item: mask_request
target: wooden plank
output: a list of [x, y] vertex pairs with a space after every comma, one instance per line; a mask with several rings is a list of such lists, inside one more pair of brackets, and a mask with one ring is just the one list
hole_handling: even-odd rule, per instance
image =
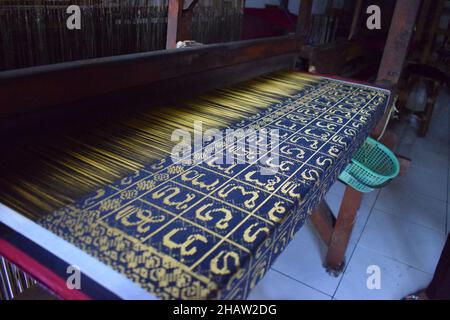
[[436, 1], [434, 0], [423, 0], [420, 9], [419, 17], [417, 22], [416, 31], [414, 35], [414, 41], [416, 45], [422, 44], [423, 42], [423, 36], [426, 31], [427, 26], [429, 17], [429, 10], [433, 1]]
[[[387, 40], [378, 72], [376, 83], [382, 87], [389, 88], [392, 92], [388, 106], [387, 111], [389, 111], [392, 104], [396, 88], [403, 70], [406, 56], [414, 27], [421, 0], [397, 0]], [[378, 138], [382, 132], [385, 122], [388, 120], [389, 112], [386, 112], [383, 117], [378, 123], [371, 134], [373, 138]]]
[[426, 32], [424, 47], [420, 59], [420, 64], [428, 64], [429, 60], [436, 38], [436, 30], [438, 29], [442, 12], [444, 5], [445, 0], [439, 0], [434, 2], [432, 8], [431, 17], [431, 23], [428, 27], [427, 34]]
[[194, 40], [192, 37], [192, 29], [193, 9], [198, 1], [196, 0], [191, 0], [189, 1], [184, 1], [183, 9], [180, 14], [179, 19], [177, 35], [177, 41]]
[[10, 71], [0, 73], [0, 119], [53, 106], [60, 106], [64, 104], [125, 89], [151, 84], [160, 81], [214, 69], [267, 58], [299, 52], [300, 46], [294, 35], [287, 36], [209, 45], [189, 48], [158, 51], [70, 62]]
[[328, 246], [330, 245], [333, 233], [333, 228], [336, 222], [334, 217], [328, 205], [325, 200], [322, 200], [320, 204], [313, 211], [311, 215], [311, 220], [313, 224], [320, 236], [323, 242]]
[[169, 0], [168, 7], [168, 13], [167, 36], [166, 49], [175, 49], [178, 41], [192, 40], [192, 27], [193, 9], [199, 0]]
[[356, 3], [353, 16], [352, 23], [349, 34], [348, 39], [349, 41], [353, 39], [353, 37], [357, 34], [357, 30], [360, 18], [361, 11], [362, 5], [362, 0], [357, 0]]
[[307, 42], [307, 38], [310, 30], [312, 16], [312, 12], [313, 0], [302, 0], [300, 3], [298, 18], [296, 33], [296, 36], [300, 39], [305, 43]]
[[168, 7], [167, 30], [166, 49], [172, 49], [176, 48], [177, 39], [178, 33], [178, 26], [179, 20], [181, 16], [182, 6], [182, 0], [169, 0]]
[[343, 198], [329, 246], [325, 263], [327, 270], [330, 274], [337, 276], [342, 272], [345, 264], [345, 254], [351, 234], [355, 220], [357, 211], [360, 206], [362, 198], [362, 193], [348, 186], [347, 185]]
[[380, 83], [385, 82], [392, 86], [397, 85], [402, 71], [405, 59], [412, 33], [415, 23], [418, 10], [420, 4], [420, 0], [397, 0], [390, 28], [381, 63], [378, 71], [377, 82]]
[[27, 113], [19, 116], [0, 119], [0, 145], [3, 147], [11, 145], [17, 145], [23, 139], [27, 141], [30, 135], [54, 133], [61, 134], [72, 127], [76, 128], [87, 121], [96, 122], [98, 118], [103, 119], [104, 115], [112, 112], [116, 113], [122, 110], [129, 112], [143, 107], [147, 108], [169, 104], [177, 100], [189, 98], [211, 90], [254, 78], [258, 76], [280, 70], [292, 69], [297, 53], [289, 53], [264, 59], [255, 60], [200, 72], [181, 75], [177, 77], [153, 82], [149, 85], [127, 88], [110, 93], [93, 97], [79, 101], [69, 103], [57, 108], [48, 108], [34, 112]]

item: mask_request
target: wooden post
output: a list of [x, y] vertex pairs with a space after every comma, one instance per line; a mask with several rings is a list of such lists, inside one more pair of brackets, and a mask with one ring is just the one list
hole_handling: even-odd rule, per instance
[[325, 267], [330, 274], [337, 276], [342, 272], [345, 264], [345, 254], [351, 234], [355, 220], [357, 211], [360, 206], [362, 198], [362, 193], [348, 186], [347, 185], [339, 211], [335, 226], [330, 241], [325, 263]]
[[297, 37], [303, 41], [305, 44], [307, 41], [307, 39], [311, 25], [312, 12], [313, 0], [302, 0], [300, 4], [296, 33]]
[[311, 220], [313, 224], [320, 236], [324, 243], [329, 246], [331, 242], [333, 231], [334, 226], [336, 221], [328, 205], [325, 200], [322, 200], [320, 204], [313, 211], [311, 215]]
[[417, 46], [423, 44], [423, 37], [426, 32], [427, 25], [429, 21], [429, 19], [428, 21], [430, 15], [429, 13], [431, 5], [434, 0], [423, 0], [420, 9], [419, 17], [417, 22], [416, 31], [412, 42]]
[[414, 27], [418, 10], [420, 4], [420, 0], [397, 0], [390, 28], [381, 63], [379, 69], [377, 79], [377, 83], [386, 83], [386, 82], [392, 86], [396, 86], [400, 78], [411, 37]]
[[192, 37], [192, 29], [193, 9], [199, 0], [184, 0], [183, 6], [180, 19], [180, 23], [178, 25], [178, 31], [177, 40], [181, 41], [188, 40], [193, 40]]
[[176, 48], [177, 41], [182, 40], [192, 40], [192, 27], [193, 7], [197, 4], [198, 0], [169, 0], [168, 13], [167, 36], [166, 49]]
[[166, 49], [171, 49], [176, 48], [177, 39], [178, 33], [178, 26], [181, 13], [183, 5], [183, 0], [169, 0], [168, 7], [167, 33]]
[[428, 30], [426, 33], [424, 48], [420, 58], [420, 63], [425, 65], [428, 61], [436, 38], [436, 31], [439, 26], [440, 19], [444, 5], [444, 0], [439, 0], [433, 3], [433, 11], [431, 15], [431, 21], [429, 21]]
[[[406, 56], [409, 45], [416, 20], [417, 15], [421, 0], [397, 0], [391, 23], [387, 40], [380, 65], [376, 83], [394, 90], [395, 90], [399, 81], [403, 69]], [[373, 137], [378, 138], [382, 131], [389, 116], [390, 104], [387, 111], [372, 132]]]
[[350, 31], [348, 38], [349, 41], [353, 39], [353, 38], [356, 34], [357, 33], [358, 23], [360, 19], [362, 4], [362, 0], [357, 0], [355, 7], [354, 12], [352, 23]]

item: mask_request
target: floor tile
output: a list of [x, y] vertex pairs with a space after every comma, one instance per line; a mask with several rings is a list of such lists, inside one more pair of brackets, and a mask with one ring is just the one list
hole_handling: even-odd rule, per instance
[[328, 193], [332, 193], [342, 197], [344, 195], [345, 189], [345, 184], [339, 181], [336, 181], [333, 185], [328, 192]]
[[[432, 278], [431, 274], [421, 271], [371, 250], [360, 246], [357, 246], [335, 295], [338, 300], [347, 300], [351, 299], [360, 300], [376, 300], [380, 299], [387, 300], [398, 300], [409, 294], [426, 287], [430, 282]], [[379, 288], [368, 286], [368, 278], [369, 284], [373, 284], [368, 277], [374, 277], [374, 265], [379, 271], [380, 277]]]
[[418, 151], [416, 149], [412, 148], [409, 155], [401, 154], [408, 157], [412, 160], [411, 165], [409, 172], [413, 172], [417, 170], [424, 172], [425, 174], [438, 176], [442, 177], [447, 176], [448, 172], [448, 155], [439, 153]]
[[410, 156], [410, 154], [415, 143], [418, 138], [419, 140], [418, 133], [418, 128], [412, 127], [409, 123], [407, 127], [404, 131], [401, 136], [398, 137], [399, 140], [396, 152], [406, 156]]
[[[340, 181], [336, 181], [334, 185], [332, 186], [328, 192], [328, 194], [334, 194], [338, 196], [342, 199], [343, 196], [345, 191], [346, 185]], [[380, 190], [374, 190], [374, 191], [363, 195], [362, 205], [369, 206], [367, 207], [372, 207], [378, 195], [379, 191]]]
[[[443, 143], [450, 141], [450, 138], [448, 134], [449, 129], [448, 125], [444, 126], [434, 126], [430, 127], [428, 133], [427, 131], [426, 139], [429, 141], [436, 141], [439, 143]], [[448, 119], [444, 121], [448, 122]]]
[[396, 120], [392, 120], [390, 123], [389, 129], [391, 130], [399, 137], [403, 136], [403, 134], [408, 125], [406, 122], [407, 121]]
[[444, 233], [446, 226], [446, 202], [432, 198], [428, 196], [412, 192], [405, 192], [405, 190], [398, 185], [392, 184], [381, 191], [380, 195], [375, 205], [375, 209], [381, 210], [386, 213], [393, 214], [399, 217], [426, 227], [432, 228], [439, 232]]
[[416, 268], [425, 272], [434, 273], [435, 267], [439, 259], [445, 240], [444, 234], [431, 229], [387, 213], [374, 209], [371, 214], [358, 244], [363, 247], [370, 249]]
[[408, 170], [405, 176], [398, 176], [391, 182], [389, 186], [394, 186], [399, 189], [406, 193], [414, 193], [414, 192], [430, 196], [430, 197], [444, 201], [447, 201], [447, 184], [448, 186], [447, 176], [430, 174], [425, 170], [421, 168], [414, 168], [414, 170]]
[[[273, 265], [273, 269], [289, 276], [330, 296], [334, 294], [340, 279], [330, 276], [323, 267], [327, 247], [324, 245], [316, 232], [308, 221], [299, 231], [295, 237], [284, 251], [278, 258]], [[350, 243], [348, 247], [346, 256], [349, 258], [356, 244]]]
[[[425, 138], [418, 138], [415, 142], [413, 149], [415, 151], [418, 153], [422, 153], [426, 155], [428, 153], [433, 153], [442, 154], [448, 156], [448, 128], [439, 133], [429, 132]], [[447, 133], [445, 136], [444, 133]]]
[[418, 136], [418, 130], [410, 127], [405, 130], [402, 137], [399, 137], [400, 140], [395, 151], [399, 154], [412, 158], [416, 155], [422, 155], [422, 157], [428, 156], [428, 153], [435, 153], [447, 156], [449, 148], [448, 144], [450, 140], [448, 133], [448, 128], [436, 127], [430, 128], [430, 129], [425, 138]]
[[292, 279], [274, 270], [269, 270], [263, 278], [251, 292], [248, 298], [250, 300], [330, 300], [331, 297]]
[[375, 203], [375, 202], [379, 195], [380, 191], [381, 190], [375, 190], [371, 192], [363, 194], [363, 197], [361, 205], [364, 206], [366, 206], [372, 208]]
[[447, 234], [450, 233], [450, 203], [447, 207], [447, 212], [446, 227], [447, 225], [446, 232]]

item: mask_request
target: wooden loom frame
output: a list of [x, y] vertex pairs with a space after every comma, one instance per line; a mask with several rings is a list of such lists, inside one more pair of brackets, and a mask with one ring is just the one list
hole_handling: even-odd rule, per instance
[[[184, 49], [177, 49], [63, 63], [55, 65], [36, 67], [0, 73], [0, 134], [10, 134], [24, 128], [30, 129], [37, 119], [46, 119], [51, 123], [51, 119], [68, 118], [74, 113], [90, 108], [93, 101], [97, 102], [100, 108], [121, 97], [156, 97], [160, 103], [159, 97], [175, 91], [179, 97], [199, 94], [204, 91], [249, 79], [267, 73], [284, 69], [292, 69], [303, 45], [304, 37], [312, 9], [313, 0], [302, 0], [299, 13], [300, 17], [296, 34], [287, 36], [209, 45]], [[338, 274], [343, 270], [345, 253], [357, 211], [361, 202], [362, 194], [347, 186], [336, 221], [324, 200], [311, 215], [312, 221], [325, 243], [329, 247], [325, 264], [327, 270], [334, 274]], [[377, 81], [390, 89], [394, 90], [401, 72], [420, 0], [398, 0]], [[182, 10], [191, 10], [196, 1], [186, 1], [187, 7], [179, 0], [169, 0], [170, 4], [175, 5], [169, 13], [168, 46], [172, 47], [181, 34], [188, 29], [189, 17], [178, 23], [183, 14]], [[374, 131], [375, 136], [381, 132], [384, 123], [383, 119]]]

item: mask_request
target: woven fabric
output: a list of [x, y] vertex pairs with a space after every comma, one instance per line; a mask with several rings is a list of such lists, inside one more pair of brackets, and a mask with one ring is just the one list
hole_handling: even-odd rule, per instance
[[211, 159], [190, 166], [167, 158], [90, 195], [71, 206], [65, 207], [39, 221], [41, 225], [128, 277], [156, 296], [167, 299], [244, 299], [287, 245], [313, 209], [321, 200], [383, 113], [388, 102], [389, 91], [326, 78], [311, 76], [315, 83], [252, 117], [235, 124], [231, 128], [278, 129], [280, 134], [279, 155], [280, 162], [274, 175], [262, 175], [255, 161], [238, 164], [217, 164]]

